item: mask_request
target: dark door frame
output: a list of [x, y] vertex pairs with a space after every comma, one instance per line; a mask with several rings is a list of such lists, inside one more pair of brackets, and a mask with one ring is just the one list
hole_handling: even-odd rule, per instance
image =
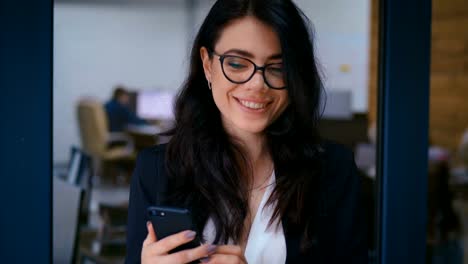
[[52, 61], [53, 1], [0, 1], [0, 112], [2, 116], [0, 134], [0, 216], [0, 263], [51, 263], [52, 241], [51, 236], [52, 204]]
[[380, 264], [409, 263], [425, 263], [426, 247], [426, 226], [428, 150], [429, 90], [430, 64], [431, 17], [431, 0], [380, 0], [379, 47], [378, 126], [377, 168], [378, 182], [378, 192], [377, 225], [378, 229], [377, 244], [378, 259]]

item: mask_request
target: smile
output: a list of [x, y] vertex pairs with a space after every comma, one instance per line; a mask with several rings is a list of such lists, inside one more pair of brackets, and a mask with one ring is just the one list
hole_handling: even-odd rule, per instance
[[239, 99], [238, 101], [244, 106], [248, 108], [258, 110], [256, 109], [261, 109], [265, 108], [266, 104], [267, 103], [258, 103]]

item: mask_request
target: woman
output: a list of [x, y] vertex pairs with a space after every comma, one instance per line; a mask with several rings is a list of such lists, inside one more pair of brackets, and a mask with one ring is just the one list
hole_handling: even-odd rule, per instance
[[[127, 263], [188, 263], [199, 259], [203, 262], [214, 263], [365, 263], [367, 259], [364, 227], [358, 199], [359, 194], [358, 179], [352, 153], [337, 145], [324, 143], [320, 140], [317, 130], [321, 84], [305, 15], [290, 0], [219, 0], [213, 6], [200, 29], [192, 48], [190, 73], [175, 103], [176, 126], [171, 132], [172, 138], [168, 144], [151, 148], [140, 153], [132, 181], [128, 220]], [[156, 204], [183, 207], [191, 210], [197, 230], [186, 231], [158, 240], [153, 231], [159, 227], [147, 224], [146, 207]], [[170, 250], [193, 239], [198, 233], [206, 243], [196, 248], [169, 254]]]

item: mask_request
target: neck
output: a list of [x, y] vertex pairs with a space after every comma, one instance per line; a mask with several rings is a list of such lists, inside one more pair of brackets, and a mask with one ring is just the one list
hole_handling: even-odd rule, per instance
[[266, 142], [266, 136], [253, 135], [249, 137], [245, 137], [241, 139], [243, 147], [247, 154], [247, 158], [249, 159], [252, 170], [252, 174], [250, 180], [251, 189], [259, 187], [266, 183], [271, 174], [272, 164], [272, 160]]
[[230, 135], [232, 137], [241, 144], [247, 159], [250, 164], [252, 171], [252, 176], [251, 180], [249, 180], [252, 187], [264, 183], [267, 178], [271, 175], [272, 163], [272, 159], [270, 155], [268, 146], [266, 140], [266, 135], [263, 133], [251, 133], [237, 130], [233, 132], [233, 129], [227, 129], [227, 131]]
[[255, 167], [255, 164], [269, 156], [269, 151], [266, 142], [266, 135], [263, 133], [253, 133], [231, 129], [227, 129], [228, 134], [236, 140], [240, 142], [245, 153], [247, 158], [251, 161], [253, 166]]
[[253, 134], [245, 136], [244, 137], [240, 139], [249, 159], [251, 160], [253, 166], [255, 167], [257, 163], [258, 163], [267, 158], [269, 158], [269, 153], [268, 148], [266, 142], [266, 136], [264, 135], [260, 135]]

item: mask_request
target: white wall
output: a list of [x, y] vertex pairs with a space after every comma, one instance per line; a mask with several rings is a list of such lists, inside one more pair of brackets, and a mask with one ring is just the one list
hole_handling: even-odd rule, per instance
[[[155, 1], [151, 4], [93, 4], [89, 1], [70, 3], [56, 2], [54, 9], [54, 78], [53, 82], [54, 118], [53, 126], [54, 138], [53, 157], [54, 163], [67, 161], [70, 145], [80, 145], [79, 134], [74, 107], [81, 96], [90, 95], [103, 101], [107, 100], [116, 84], [122, 84], [133, 89], [178, 89], [186, 73], [189, 44], [214, 0], [200, 1], [195, 11], [195, 24], [190, 28], [184, 1], [176, 1], [169, 5], [167, 1]], [[297, 4], [313, 22], [316, 34], [317, 53], [326, 75], [326, 89], [350, 90], [353, 94], [352, 107], [355, 112], [367, 112], [367, 96], [369, 24], [369, 0], [295, 0]], [[342, 64], [350, 65], [350, 71], [346, 73], [339, 70]]]
[[[325, 74], [325, 88], [328, 90], [344, 90], [351, 91], [352, 97], [351, 107], [354, 112], [367, 112], [368, 84], [369, 67], [368, 69], [370, 32], [370, 0], [294, 0], [297, 4], [311, 20], [314, 26], [316, 41], [316, 53], [319, 59]], [[349, 71], [344, 72], [340, 69], [344, 65], [348, 66]]]
[[75, 109], [76, 102], [81, 96], [88, 95], [96, 97], [104, 101], [110, 97], [113, 87], [117, 84], [122, 84], [131, 88], [143, 89], [148, 88], [171, 89], [178, 89], [185, 75], [187, 47], [185, 15], [184, 7], [175, 5], [139, 6], [126, 6], [69, 4], [55, 4], [54, 13], [54, 78], [53, 82], [54, 118], [53, 126], [54, 136], [54, 162], [64, 161], [68, 159], [69, 145], [80, 145]]

